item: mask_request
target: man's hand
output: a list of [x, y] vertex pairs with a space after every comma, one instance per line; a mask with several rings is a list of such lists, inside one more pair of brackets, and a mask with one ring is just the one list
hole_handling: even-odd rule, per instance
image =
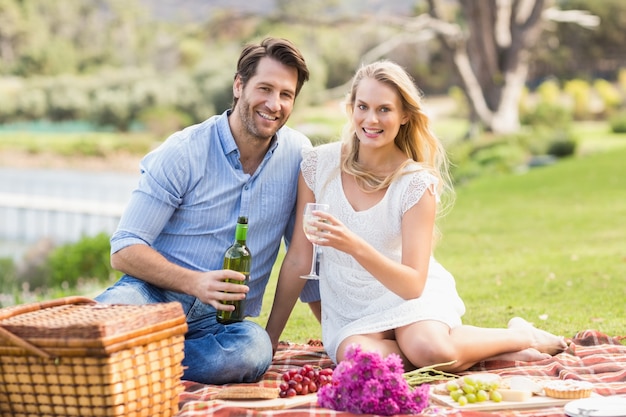
[[230, 270], [217, 270], [206, 272], [198, 272], [194, 281], [195, 282], [189, 293], [197, 298], [204, 303], [213, 306], [216, 310], [234, 311], [235, 306], [221, 303], [224, 301], [236, 301], [245, 299], [246, 295], [249, 291], [249, 286], [226, 281], [228, 280], [241, 281], [245, 281], [245, 276], [238, 272]]

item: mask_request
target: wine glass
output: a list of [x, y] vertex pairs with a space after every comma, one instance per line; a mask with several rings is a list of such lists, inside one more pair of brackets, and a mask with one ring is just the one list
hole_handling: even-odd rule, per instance
[[311, 222], [320, 220], [320, 218], [314, 215], [312, 211], [321, 211], [325, 212], [329, 210], [329, 204], [307, 203], [305, 208], [303, 220], [303, 226], [304, 232], [307, 238], [313, 245], [313, 252], [311, 270], [309, 274], [300, 277], [304, 279], [314, 279], [316, 280], [320, 278], [317, 273], [318, 255], [318, 246], [316, 242], [320, 239], [316, 236], [310, 234], [314, 231], [318, 229], [311, 226]]

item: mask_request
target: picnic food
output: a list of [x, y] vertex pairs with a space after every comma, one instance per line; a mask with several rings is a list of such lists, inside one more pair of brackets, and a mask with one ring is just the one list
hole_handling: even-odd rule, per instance
[[502, 385], [503, 388], [508, 388], [512, 390], [525, 391], [530, 392], [534, 394], [542, 394], [543, 389], [541, 385], [537, 382], [529, 377], [521, 376], [511, 376], [511, 377], [504, 379]]
[[213, 398], [218, 399], [273, 399], [278, 397], [278, 391], [276, 388], [272, 388], [255, 386], [229, 386], [221, 389]]
[[475, 375], [467, 375], [455, 380], [448, 381], [445, 386], [451, 398], [461, 406], [470, 403], [484, 402], [490, 400], [496, 402], [502, 401], [502, 395], [499, 391], [501, 380], [500, 376], [496, 374], [477, 374]]
[[533, 394], [531, 391], [525, 390], [508, 389], [504, 388], [499, 388], [498, 391], [502, 397], [502, 401], [521, 402], [529, 400]]
[[279, 395], [281, 398], [292, 397], [298, 395], [304, 395], [317, 392], [321, 386], [331, 383], [333, 370], [330, 368], [316, 368], [308, 364], [299, 368], [291, 369], [282, 375], [282, 381], [279, 387], [280, 389]]
[[573, 399], [586, 398], [590, 396], [593, 390], [593, 385], [587, 381], [569, 380], [548, 381], [543, 387], [545, 395], [550, 397], [564, 399]]

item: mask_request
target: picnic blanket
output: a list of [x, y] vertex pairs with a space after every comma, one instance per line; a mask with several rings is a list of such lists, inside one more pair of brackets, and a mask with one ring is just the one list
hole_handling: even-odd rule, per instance
[[[515, 375], [521, 375], [539, 378], [585, 380], [594, 384], [596, 394], [605, 396], [612, 395], [626, 395], [626, 347], [619, 342], [625, 337], [610, 337], [598, 331], [586, 330], [575, 335], [568, 350], [549, 359], [535, 362], [487, 361], [479, 363], [466, 373], [484, 372], [497, 373], [503, 377]], [[271, 410], [246, 409], [225, 404], [213, 398], [225, 386], [205, 385], [183, 380], [185, 389], [180, 398], [180, 410], [176, 417], [210, 416], [215, 417], [232, 417], [236, 416], [259, 417], [271, 416], [292, 417], [326, 416], [333, 417], [354, 417], [354, 414], [320, 408], [314, 403], [287, 409]], [[282, 374], [287, 370], [309, 364], [323, 368], [331, 367], [332, 363], [320, 343], [312, 341], [307, 344], [280, 343], [272, 365], [259, 383], [247, 385], [267, 387], [278, 387]], [[524, 410], [476, 411], [457, 409], [434, 404], [422, 412], [421, 416], [485, 417], [565, 417], [563, 406]]]

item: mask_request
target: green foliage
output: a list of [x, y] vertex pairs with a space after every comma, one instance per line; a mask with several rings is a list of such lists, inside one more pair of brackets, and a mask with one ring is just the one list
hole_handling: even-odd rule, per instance
[[28, 87], [18, 96], [15, 111], [15, 120], [35, 120], [44, 118], [47, 116], [48, 104], [46, 93], [42, 88], [36, 87]]
[[617, 82], [622, 94], [626, 95], [626, 68], [621, 68], [618, 72]]
[[612, 116], [609, 123], [611, 128], [611, 131], [615, 133], [626, 133], [626, 111], [622, 111]]
[[527, 156], [526, 150], [518, 144], [500, 140], [474, 149], [470, 155], [473, 160], [482, 167], [485, 173], [508, 173], [513, 171], [524, 164]]
[[46, 281], [49, 287], [76, 288], [81, 280], [96, 280], [102, 283], [110, 282], [115, 275], [110, 263], [110, 246], [108, 234], [102, 233], [92, 237], [84, 237], [76, 243], [63, 245], [54, 249], [47, 259], [46, 270], [47, 277]]
[[527, 125], [537, 127], [566, 128], [571, 125], [572, 119], [572, 113], [564, 106], [557, 104], [553, 104], [547, 101], [542, 101], [526, 113], [520, 116], [520, 121], [523, 125]]
[[164, 138], [173, 133], [192, 123], [192, 119], [189, 115], [178, 110], [172, 107], [161, 106], [159, 107], [152, 107], [144, 110], [139, 113], [138, 119], [146, 129], [156, 137]]
[[624, 103], [624, 99], [617, 88], [610, 82], [606, 80], [602, 79], [598, 79], [594, 81], [593, 86], [595, 90], [599, 96], [603, 104], [604, 114], [610, 116]]
[[457, 86], [453, 86], [448, 90], [448, 94], [453, 100], [455, 104], [456, 109], [455, 110], [455, 116], [460, 117], [467, 117], [469, 114], [469, 104], [466, 96], [461, 88]]
[[90, 112], [89, 119], [97, 125], [105, 126], [109, 125], [113, 126], [118, 130], [123, 132], [128, 131], [136, 115], [133, 109], [130, 93], [124, 89], [111, 89], [109, 90], [100, 90], [95, 93], [93, 102], [90, 108]]
[[120, 277], [120, 273], [113, 270], [110, 265], [110, 248], [108, 235], [102, 233], [95, 236], [84, 237], [77, 242], [55, 247], [49, 247], [29, 257], [28, 264], [17, 268], [12, 259], [0, 259], [0, 307], [45, 299], [57, 298], [65, 296], [78, 294], [87, 295], [92, 292], [101, 291], [101, 286], [109, 284]]
[[15, 281], [15, 265], [11, 258], [0, 258], [0, 294], [8, 292], [12, 289]]
[[0, 150], [5, 149], [19, 150], [35, 154], [46, 153], [67, 156], [92, 156], [105, 157], [110, 154], [119, 153], [134, 155], [143, 155], [151, 149], [154, 139], [151, 135], [143, 133], [130, 133], [116, 134], [104, 132], [70, 132], [37, 134], [32, 132], [12, 132], [11, 134], [0, 134]]
[[577, 146], [577, 140], [575, 136], [571, 132], [563, 130], [555, 130], [551, 139], [548, 143], [546, 154], [551, 155], [560, 158], [571, 156], [575, 154]]
[[590, 109], [589, 105], [591, 101], [591, 87], [587, 81], [580, 79], [565, 81], [564, 92], [572, 98], [572, 109], [574, 120], [585, 120], [590, 118]]
[[538, 94], [542, 103], [553, 106], [557, 106], [559, 102], [560, 98], [560, 87], [558, 82], [554, 79], [550, 79], [545, 81], [538, 86], [537, 91]]

